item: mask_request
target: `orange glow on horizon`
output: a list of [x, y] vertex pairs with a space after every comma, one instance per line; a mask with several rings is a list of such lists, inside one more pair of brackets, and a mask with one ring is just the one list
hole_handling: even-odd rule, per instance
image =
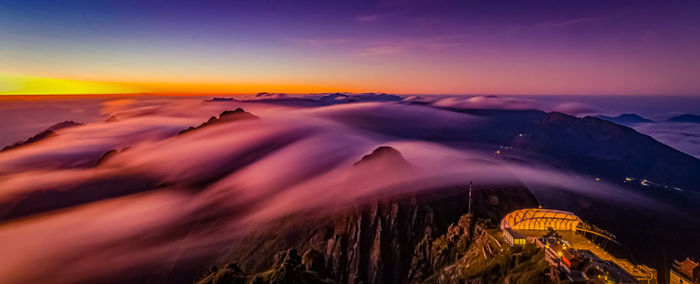
[[[561, 91], [551, 91], [547, 92], [525, 84], [506, 84], [509, 80], [491, 77], [487, 80], [468, 80], [462, 84], [467, 87], [464, 91], [458, 91], [460, 86], [443, 83], [440, 88], [430, 88], [431, 80], [418, 78], [409, 74], [404, 74], [400, 79], [384, 80], [378, 77], [371, 77], [366, 83], [332, 82], [335, 80], [328, 80], [321, 82], [296, 81], [291, 79], [246, 81], [236, 82], [198, 81], [194, 80], [168, 81], [135, 81], [101, 80], [70, 78], [60, 78], [0, 73], [0, 96], [6, 96], [97, 95], [167, 95], [176, 96], [199, 95], [241, 95], [256, 94], [261, 92], [295, 94], [327, 93], [336, 92], [361, 93], [367, 92], [412, 95], [437, 94], [442, 95], [560, 95], [602, 95], [606, 94], [629, 95], [654, 95], [664, 91], [648, 92], [617, 92], [613, 90], [606, 92], [594, 90], [565, 92], [563, 86]], [[687, 92], [669, 92], [665, 94], [687, 94]]]
[[261, 92], [290, 93], [301, 93], [344, 92], [359, 92], [364, 91], [351, 86], [341, 86], [307, 85], [275, 83], [244, 83], [238, 84], [197, 83], [193, 82], [181, 83], [157, 82], [105, 82], [85, 80], [50, 78], [23, 75], [5, 74], [0, 74], [0, 95], [83, 95], [116, 94], [192, 95], [194, 94], [205, 95], [228, 94], [253, 94]]

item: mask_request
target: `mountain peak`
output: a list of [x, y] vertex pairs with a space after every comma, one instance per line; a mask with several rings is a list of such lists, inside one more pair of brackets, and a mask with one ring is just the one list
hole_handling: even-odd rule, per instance
[[48, 130], [55, 131], [66, 128], [76, 126], [82, 125], [83, 124], [73, 121], [64, 121], [55, 124], [46, 129]]
[[395, 149], [389, 146], [381, 146], [373, 150], [372, 153], [363, 156], [358, 162], [354, 163], [354, 166], [359, 166], [368, 164], [379, 161], [402, 166], [409, 166], [410, 164], [406, 161], [401, 153]]
[[625, 113], [619, 115], [615, 117], [606, 116], [602, 115], [597, 116], [598, 118], [620, 124], [628, 126], [633, 125], [639, 123], [646, 123], [653, 122], [652, 120], [648, 119], [636, 114], [629, 113]]
[[220, 114], [218, 118], [214, 116], [211, 117], [205, 122], [196, 127], [190, 127], [187, 129], [182, 131], [177, 135], [181, 135], [185, 133], [206, 127], [217, 124], [224, 123], [241, 120], [255, 119], [260, 118], [246, 111], [241, 108], [237, 108], [232, 111], [225, 111]]
[[700, 115], [688, 114], [683, 114], [673, 117], [669, 118], [668, 121], [673, 122], [685, 122], [696, 123], [700, 123]]
[[45, 130], [35, 135], [24, 141], [16, 142], [15, 144], [4, 147], [0, 152], [14, 149], [34, 143], [38, 142], [45, 139], [56, 135], [55, 131], [66, 128], [83, 125], [74, 121], [64, 121], [55, 124], [51, 126]]

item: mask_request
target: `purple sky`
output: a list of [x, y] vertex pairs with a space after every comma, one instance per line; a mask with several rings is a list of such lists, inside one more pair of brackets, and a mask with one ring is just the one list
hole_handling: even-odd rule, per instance
[[197, 93], [277, 91], [298, 92], [338, 91], [381, 91], [397, 93], [582, 94], [700, 94], [700, 54], [700, 4], [694, 1], [416, 1], [66, 1], [12, 1], [0, 0], [0, 73], [33, 77], [117, 83], [144, 92]]

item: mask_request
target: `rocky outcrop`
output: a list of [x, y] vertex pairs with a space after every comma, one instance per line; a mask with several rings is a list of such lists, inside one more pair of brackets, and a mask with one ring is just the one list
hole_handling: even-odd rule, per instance
[[469, 246], [472, 239], [473, 215], [468, 214], [461, 216], [458, 222], [449, 226], [447, 232], [434, 240], [432, 234], [426, 234], [419, 244], [415, 247], [408, 279], [411, 282], [419, 282], [426, 279], [461, 257]]
[[357, 162], [353, 164], [354, 167], [362, 169], [367, 169], [372, 170], [374, 167], [378, 170], [385, 167], [389, 167], [396, 170], [407, 170], [413, 167], [405, 159], [400, 152], [391, 147], [386, 146], [382, 146], [377, 148], [371, 153], [364, 156]]
[[241, 108], [237, 108], [236, 110], [232, 111], [225, 111], [220, 114], [218, 118], [213, 116], [207, 121], [196, 127], [191, 127], [178, 133], [178, 135], [183, 135], [181, 134], [189, 133], [193, 131], [214, 125], [236, 121], [251, 119], [257, 119], [258, 117], [252, 114], [245, 111]]
[[115, 156], [120, 152], [115, 149], [111, 149], [106, 152], [95, 162], [95, 166], [98, 166], [102, 164], [107, 160]]
[[[270, 269], [252, 274], [246, 274], [235, 264], [229, 263], [219, 269], [214, 267], [196, 282], [201, 284], [226, 283], [550, 283], [548, 276], [549, 267], [545, 260], [543, 251], [531, 244], [521, 247], [511, 247], [504, 242], [497, 227], [493, 224], [492, 220], [476, 218], [470, 213], [461, 216], [457, 222], [450, 225], [446, 232], [434, 239], [432, 230], [425, 230], [423, 238], [414, 245], [412, 251], [403, 246], [409, 244], [410, 236], [402, 241], [377, 235], [366, 243], [353, 241], [353, 236], [343, 235], [339, 238], [331, 238], [325, 255], [321, 252], [309, 248], [301, 258], [295, 249], [282, 250], [275, 254]], [[362, 232], [350, 229], [353, 234], [362, 238]], [[368, 257], [363, 257], [361, 251], [369, 248]], [[405, 267], [402, 260], [410, 260]], [[312, 233], [309, 231], [296, 234]]]
[[258, 284], [272, 283], [281, 284], [292, 283], [307, 284], [331, 284], [337, 282], [324, 276], [322, 272], [316, 269], [322, 268], [322, 263], [324, 263], [323, 255], [318, 252], [310, 250], [305, 253], [303, 258], [298, 255], [297, 251], [293, 249], [278, 252], [274, 257], [274, 265], [268, 270], [263, 272], [252, 274], [247, 274], [236, 265], [230, 263], [219, 270], [215, 265], [209, 271], [201, 280], [197, 281], [198, 284], [241, 284], [245, 283]]
[[[438, 188], [397, 198], [382, 200], [370, 205], [362, 206], [325, 218], [302, 217], [289, 219], [280, 224], [274, 224], [272, 229], [257, 233], [235, 243], [225, 258], [230, 262], [236, 263], [246, 271], [258, 274], [275, 265], [272, 255], [281, 250], [316, 251], [304, 255], [304, 267], [308, 270], [315, 270], [340, 283], [406, 283], [426, 278], [457, 259], [472, 240], [472, 217], [498, 220], [512, 210], [529, 207], [536, 207], [537, 203], [532, 194], [523, 185], [478, 185], [473, 190], [473, 214], [468, 217], [461, 217], [467, 213], [465, 186]], [[411, 167], [394, 148], [380, 147], [360, 160], [354, 167], [370, 167], [376, 162], [404, 163]], [[326, 263], [321, 266], [319, 253], [323, 255]]]
[[65, 121], [58, 123], [51, 126], [45, 130], [31, 137], [25, 141], [15, 143], [15, 144], [4, 147], [0, 152], [7, 151], [15, 149], [35, 143], [46, 139], [55, 136], [58, 130], [75, 126], [81, 125], [82, 124], [72, 121]]
[[419, 281], [425, 283], [553, 283], [548, 277], [549, 266], [544, 258], [544, 252], [533, 244], [511, 247], [504, 243], [497, 228], [491, 228], [478, 220], [474, 225], [472, 241], [465, 247], [453, 242], [449, 238], [445, 239], [448, 248], [452, 246], [456, 260], [452, 263], [436, 270], [434, 274], [427, 278]]

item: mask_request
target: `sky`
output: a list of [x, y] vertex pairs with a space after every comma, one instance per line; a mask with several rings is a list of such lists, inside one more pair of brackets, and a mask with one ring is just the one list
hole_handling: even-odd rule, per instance
[[700, 95], [700, 81], [700, 3], [696, 1], [453, 1], [446, 0], [416, 1], [385, 0], [381, 1], [176, 1], [94, 0], [75, 1], [0, 0], [0, 94], [79, 94], [140, 93], [196, 94], [278, 92], [296, 93], [345, 91], [350, 92], [384, 92], [406, 94], [573, 94], [596, 95], [615, 94]]

